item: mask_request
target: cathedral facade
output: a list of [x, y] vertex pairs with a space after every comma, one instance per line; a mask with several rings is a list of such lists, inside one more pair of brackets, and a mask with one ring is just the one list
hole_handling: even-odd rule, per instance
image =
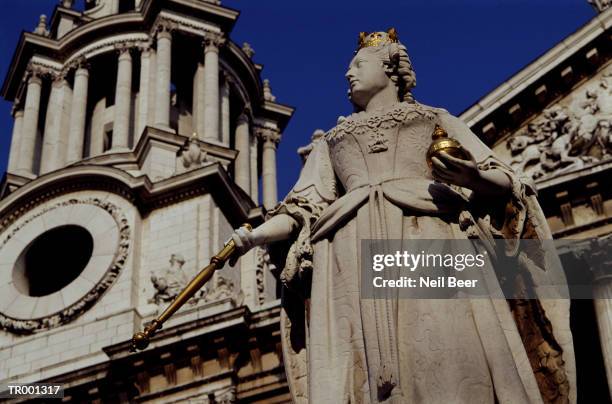
[[[239, 13], [213, 0], [85, 0], [83, 11], [71, 0], [62, 0], [48, 21], [42, 17], [36, 29], [21, 36], [2, 89], [2, 96], [13, 103], [14, 126], [8, 167], [0, 192], [0, 381], [62, 383], [66, 402], [117, 402], [272, 403], [291, 402], [282, 357], [275, 269], [265, 249], [256, 248], [240, 259], [236, 268], [224, 268], [164, 325], [145, 352], [129, 353], [131, 336], [155, 318], [223, 245], [235, 227], [247, 222], [255, 226], [263, 222], [265, 210], [277, 204], [276, 148], [294, 110], [276, 101], [249, 44], [238, 45], [229, 38]], [[587, 24], [466, 110], [460, 117], [509, 165], [533, 179], [564, 264], [573, 268], [583, 266], [585, 282], [594, 284], [592, 300], [573, 299], [571, 317], [577, 360], [579, 402], [593, 402], [612, 393], [612, 281], [610, 277], [612, 214], [609, 176], [612, 172], [612, 63], [611, 44], [612, 10], [607, 0], [591, 0], [598, 14]], [[308, 146], [299, 151], [304, 158], [310, 150]]]
[[217, 1], [187, 0], [91, 0], [80, 4], [63, 0], [48, 21], [43, 16], [34, 32], [23, 32], [2, 89], [2, 96], [13, 103], [14, 126], [8, 167], [0, 196], [0, 380], [20, 382], [55, 382], [65, 386], [64, 401], [82, 402], [158, 402], [189, 401], [207, 403], [287, 401], [288, 393], [281, 356], [275, 284], [264, 249], [256, 249], [241, 259], [238, 267], [221, 270], [162, 329], [145, 352], [130, 354], [128, 345], [133, 334], [156, 317], [224, 244], [235, 227], [247, 222], [255, 225], [262, 222], [264, 209], [276, 205], [276, 147], [294, 109], [275, 101], [268, 81], [261, 78], [262, 67], [252, 60], [254, 52], [248, 44], [238, 45], [229, 38], [239, 12], [222, 6]]
[[612, 249], [612, 198], [610, 177], [612, 173], [612, 31], [612, 8], [609, 1], [592, 0], [592, 5], [598, 13], [593, 19], [466, 110], [460, 116], [495, 153], [517, 171], [531, 177], [538, 191], [538, 199], [544, 211], [565, 270], [571, 292], [572, 286], [591, 285], [590, 296], [581, 295], [571, 301], [571, 326], [574, 339], [577, 367], [577, 388], [579, 402], [606, 402], [605, 397], [612, 397]]

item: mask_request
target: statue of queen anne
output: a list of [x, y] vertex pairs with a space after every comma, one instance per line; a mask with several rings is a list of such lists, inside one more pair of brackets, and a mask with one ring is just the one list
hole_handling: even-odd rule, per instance
[[[410, 92], [417, 81], [405, 47], [399, 42], [394, 28], [387, 32], [361, 33], [357, 50], [346, 74], [355, 111], [315, 143], [297, 182], [282, 202], [268, 213], [266, 222], [251, 232], [238, 228], [232, 235], [240, 255], [255, 246], [271, 243], [272, 254], [280, 250], [285, 260], [280, 277], [283, 286], [281, 324], [285, 366], [291, 392], [295, 403], [569, 403], [576, 400], [574, 353], [569, 325], [569, 300], [442, 299], [360, 299], [361, 239], [506, 239], [511, 247], [523, 239], [553, 239], [530, 182], [497, 159], [463, 122], [446, 111], [417, 103]], [[467, 157], [463, 160], [441, 152], [427, 166], [426, 155], [436, 124], [461, 143]], [[532, 257], [537, 271], [546, 271], [547, 260], [554, 258]], [[517, 249], [507, 248], [506, 255], [517, 254]]]

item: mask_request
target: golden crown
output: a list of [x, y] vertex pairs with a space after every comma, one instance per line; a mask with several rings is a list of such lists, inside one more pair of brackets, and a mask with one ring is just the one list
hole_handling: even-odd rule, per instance
[[359, 37], [358, 46], [358, 50], [366, 47], [377, 46], [389, 43], [398, 43], [398, 37], [395, 28], [391, 28], [386, 32], [376, 32], [370, 33], [364, 32], [360, 32]]

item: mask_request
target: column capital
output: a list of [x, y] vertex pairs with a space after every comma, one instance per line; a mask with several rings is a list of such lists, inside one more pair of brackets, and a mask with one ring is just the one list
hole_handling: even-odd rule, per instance
[[34, 83], [42, 84], [42, 78], [51, 74], [51, 70], [40, 65], [30, 64], [26, 69], [26, 80], [30, 83], [36, 82]]
[[275, 146], [279, 144], [281, 140], [282, 136], [279, 130], [272, 128], [259, 126], [255, 126], [254, 131], [255, 135], [259, 138], [265, 143], [271, 144]]
[[172, 32], [177, 29], [177, 24], [165, 18], [160, 18], [154, 26], [153, 31], [155, 35], [159, 38], [163, 38], [172, 39]]
[[129, 55], [129, 52], [137, 45], [132, 41], [124, 41], [116, 43], [115, 44], [114, 46], [120, 57], [127, 55]]
[[88, 71], [90, 67], [90, 65], [88, 61], [85, 56], [81, 56], [74, 59], [74, 60], [69, 63], [66, 69], [69, 70], [73, 70], [77, 71], [82, 70]]
[[219, 48], [226, 44], [226, 40], [225, 35], [221, 33], [211, 32], [205, 32], [203, 42], [205, 48], [204, 51], [207, 52], [211, 51], [218, 52]]
[[56, 72], [51, 74], [52, 84], [53, 87], [59, 87], [63, 86], [66, 82], [66, 78], [68, 72], [64, 70], [60, 72]]
[[603, 237], [595, 238], [588, 241], [588, 243], [582, 243], [577, 250], [573, 252], [574, 256], [579, 259], [583, 259], [587, 264], [589, 270], [593, 273], [594, 283], [609, 277], [609, 269], [612, 262], [612, 236], [608, 235]]
[[153, 43], [154, 42], [148, 41], [146, 42], [142, 42], [138, 43], [135, 47], [141, 52], [141, 56], [146, 57], [150, 56], [151, 52], [154, 50]]
[[238, 117], [237, 119], [237, 123], [238, 125], [246, 123], [248, 124], [250, 120], [249, 116], [247, 112], [248, 111], [243, 111]]

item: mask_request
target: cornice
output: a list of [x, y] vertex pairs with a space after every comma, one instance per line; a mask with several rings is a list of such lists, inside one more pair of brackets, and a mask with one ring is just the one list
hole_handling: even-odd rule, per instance
[[491, 145], [520, 126], [547, 105], [569, 93], [583, 80], [609, 61], [612, 56], [610, 46], [610, 28], [612, 24], [612, 8], [594, 18], [588, 23], [577, 31], [560, 42], [467, 109], [459, 116], [486, 144]]

